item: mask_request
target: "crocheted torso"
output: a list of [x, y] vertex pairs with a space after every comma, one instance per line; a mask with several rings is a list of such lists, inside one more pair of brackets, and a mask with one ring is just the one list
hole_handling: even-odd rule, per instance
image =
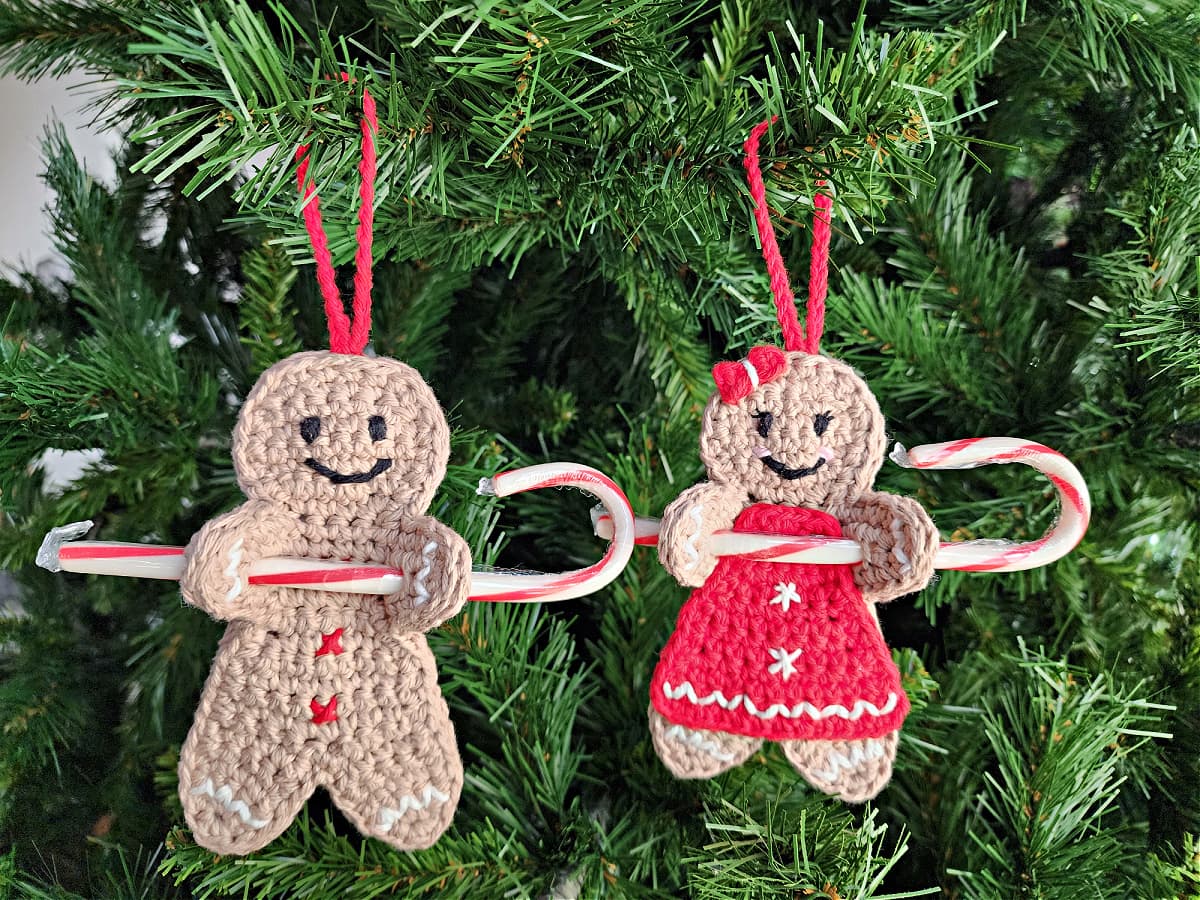
[[[436, 667], [424, 633], [406, 631], [395, 619], [383, 597], [283, 587], [269, 588], [274, 616], [263, 624], [236, 620], [229, 624], [205, 688], [205, 702], [226, 703], [229, 696], [237, 696], [244, 716], [245, 706], [259, 704], [271, 712], [273, 728], [299, 729], [322, 743], [339, 738], [360, 739], [353, 728], [368, 723], [385, 696], [390, 719], [405, 719], [414, 713], [403, 708], [404, 687], [436, 686]], [[312, 515], [300, 519], [279, 555], [299, 558], [380, 561], [390, 559], [389, 547], [397, 541], [395, 529], [362, 522], [328, 522]], [[394, 728], [394, 724], [377, 722], [372, 727]], [[348, 730], [347, 720], [358, 723]]]
[[[651, 686], [652, 704], [666, 719], [686, 727], [713, 730], [777, 740], [810, 739], [841, 740], [880, 737], [898, 729], [910, 708], [897, 669], [877, 625], [854, 582], [851, 566], [759, 562], [724, 557], [704, 585], [693, 592], [678, 614], [676, 628], [661, 655]], [[817, 510], [760, 503], [743, 510], [735, 524], [734, 531], [841, 536], [841, 528], [835, 517]]]

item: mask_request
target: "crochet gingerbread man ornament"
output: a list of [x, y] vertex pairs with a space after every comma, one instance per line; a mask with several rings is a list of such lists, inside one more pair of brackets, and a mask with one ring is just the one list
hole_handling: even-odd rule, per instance
[[[682, 493], [664, 512], [659, 541], [661, 563], [682, 584], [696, 588], [683, 606], [653, 675], [649, 716], [654, 748], [677, 778], [708, 778], [744, 762], [767, 740], [778, 742], [795, 769], [817, 789], [855, 803], [875, 796], [890, 778], [899, 730], [910, 707], [872, 607], [922, 588], [931, 579], [939, 535], [927, 513], [913, 500], [871, 489], [885, 454], [885, 422], [870, 389], [848, 365], [820, 355], [830, 198], [818, 195], [806, 333], [801, 330], [769, 220], [757, 157], [757, 143], [770, 122], [755, 127], [746, 143], [746, 166], [787, 350], [758, 346], [741, 362], [722, 363], [713, 371], [718, 390], [706, 405], [699, 447], [709, 480]], [[716, 530], [850, 537], [862, 546], [863, 563], [854, 566], [767, 562], [745, 557], [716, 557], [708, 548]]]
[[[261, 375], [241, 410], [232, 440], [233, 463], [247, 502], [202, 527], [187, 548], [181, 586], [185, 601], [228, 623], [179, 760], [179, 792], [187, 821], [198, 844], [219, 853], [244, 854], [263, 847], [286, 828], [318, 785], [361, 831], [403, 850], [429, 847], [448, 826], [460, 795], [464, 775], [446, 702], [438, 687], [435, 661], [423, 633], [456, 614], [468, 599], [470, 551], [462, 537], [425, 513], [444, 474], [449, 456], [449, 427], [434, 394], [414, 369], [397, 360], [363, 357], [370, 311], [370, 184], [373, 173], [374, 107], [365, 91], [363, 198], [359, 232], [360, 253], [352, 330], [341, 306], [311, 185], [299, 174], [335, 351], [303, 352], [279, 362]], [[250, 563], [272, 556], [380, 562], [408, 575], [403, 591], [389, 596], [351, 594], [250, 583]]]

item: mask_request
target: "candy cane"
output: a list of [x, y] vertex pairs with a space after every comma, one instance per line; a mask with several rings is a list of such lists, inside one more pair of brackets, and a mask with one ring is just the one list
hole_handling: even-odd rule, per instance
[[[974, 438], [916, 447], [909, 451], [897, 443], [890, 458], [902, 467], [920, 469], [964, 469], [993, 464], [1022, 463], [1043, 472], [1057, 488], [1062, 514], [1046, 534], [1035, 541], [1020, 543], [990, 539], [941, 543], [935, 558], [936, 568], [966, 571], [1011, 572], [1044, 566], [1066, 555], [1077, 546], [1089, 525], [1091, 500], [1085, 482], [1076, 467], [1060, 453], [1039, 443], [1012, 437]], [[821, 564], [852, 564], [862, 562], [861, 547], [853, 540], [818, 536], [798, 536], [718, 531], [713, 536], [711, 550], [717, 556], [732, 556], [774, 562]], [[642, 545], [657, 544], [659, 519], [639, 518], [635, 522], [635, 543]], [[596, 536], [607, 539], [612, 532], [606, 512], [593, 509], [593, 523]]]
[[573, 486], [597, 497], [615, 524], [616, 538], [600, 561], [586, 568], [559, 574], [524, 574], [472, 572], [472, 599], [515, 602], [541, 602], [574, 598], [589, 594], [610, 583], [623, 569], [631, 557], [634, 545], [634, 518], [631, 504], [619, 486], [604, 474], [590, 467], [564, 463], [549, 463], [496, 474], [493, 478], [480, 480], [478, 493], [503, 497], [540, 488]]
[[[477, 493], [501, 497], [545, 487], [576, 487], [600, 500], [609, 521], [616, 523], [616, 536], [600, 561], [583, 569], [561, 573], [517, 573], [476, 569], [471, 572], [470, 600], [492, 602], [550, 602], [580, 597], [596, 591], [610, 583], [628, 563], [634, 544], [634, 520], [631, 505], [619, 487], [603, 473], [587, 466], [565, 463], [551, 463], [505, 472], [481, 481]], [[51, 528], [36, 557], [37, 564], [52, 571], [179, 580], [184, 570], [184, 547], [132, 543], [73, 541], [93, 527], [89, 521]], [[308, 559], [266, 558], [250, 564], [249, 583], [350, 593], [391, 594], [402, 590], [408, 575], [392, 567], [368, 563]]]

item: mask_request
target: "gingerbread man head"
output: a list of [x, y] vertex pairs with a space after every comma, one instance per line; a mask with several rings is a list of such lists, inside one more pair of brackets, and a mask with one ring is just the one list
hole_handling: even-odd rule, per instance
[[886, 446], [883, 416], [869, 388], [848, 365], [816, 354], [757, 347], [740, 363], [721, 363], [713, 372], [719, 388], [706, 407], [699, 449], [711, 481], [740, 487], [757, 500], [784, 505], [820, 508], [850, 503], [870, 488], [883, 461]]
[[378, 516], [385, 511], [393, 515], [419, 515], [427, 509], [445, 472], [449, 454], [449, 427], [435, 396], [414, 368], [396, 360], [315, 351], [296, 354], [272, 366], [260, 377], [243, 406], [233, 436], [232, 455], [240, 487], [249, 498], [274, 502], [302, 515]]

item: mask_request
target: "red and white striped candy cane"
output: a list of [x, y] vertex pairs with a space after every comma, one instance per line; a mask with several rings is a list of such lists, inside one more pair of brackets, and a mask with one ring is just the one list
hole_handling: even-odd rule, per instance
[[544, 602], [548, 600], [563, 600], [587, 595], [610, 583], [623, 569], [631, 557], [634, 545], [634, 518], [631, 504], [619, 486], [607, 476], [592, 467], [565, 463], [548, 463], [500, 473], [479, 483], [478, 493], [503, 497], [531, 490], [553, 487], [575, 487], [597, 497], [615, 525], [615, 539], [601, 560], [586, 568], [559, 574], [521, 574], [475, 571], [472, 575], [472, 599], [511, 602]]
[[1057, 488], [1061, 509], [1059, 518], [1040, 539], [1019, 543], [1000, 540], [980, 540], [942, 543], [935, 559], [937, 568], [971, 571], [1009, 572], [1037, 568], [1058, 560], [1078, 546], [1088, 528], [1091, 512], [1090, 496], [1086, 484], [1077, 468], [1062, 454], [1038, 442], [1012, 437], [967, 438], [966, 439], [916, 447], [906, 452], [902, 444], [897, 444], [890, 458], [901, 466], [918, 469], [966, 469], [995, 464], [1018, 463], [1032, 467], [1044, 474]]
[[[632, 552], [634, 527], [632, 507], [620, 488], [607, 476], [591, 467], [567, 463], [551, 463], [509, 471], [481, 481], [478, 493], [501, 497], [545, 487], [577, 487], [600, 500], [607, 517], [616, 524], [616, 536], [599, 562], [583, 569], [561, 573], [518, 573], [483, 570], [472, 570], [470, 600], [490, 602], [549, 602], [585, 596], [609, 584], [625, 566]], [[178, 580], [184, 569], [183, 547], [117, 542], [73, 541], [92, 527], [90, 520], [54, 528], [46, 536], [37, 556], [37, 564], [54, 571]], [[249, 579], [250, 584], [306, 588], [345, 593], [390, 594], [402, 590], [407, 576], [403, 571], [387, 566], [368, 563], [310, 559], [268, 558], [251, 563]]]
[[[1057, 488], [1062, 513], [1048, 532], [1037, 540], [1022, 543], [990, 539], [942, 543], [934, 559], [938, 569], [969, 571], [1009, 572], [1045, 566], [1075, 549], [1086, 531], [1090, 517], [1090, 497], [1084, 480], [1074, 465], [1057, 451], [1036, 442], [1010, 437], [974, 438], [916, 447], [909, 451], [897, 443], [890, 458], [903, 467], [921, 469], [962, 469], [994, 464], [1019, 463], [1033, 467], [1047, 476]], [[792, 536], [719, 531], [714, 534], [712, 549], [716, 556], [734, 556], [765, 561], [818, 564], [853, 564], [862, 562], [861, 547], [852, 540], [819, 536]], [[635, 542], [640, 545], [657, 544], [659, 519], [637, 518], [635, 524]], [[612, 534], [606, 512], [597, 508], [593, 513], [594, 532], [603, 539]]]

